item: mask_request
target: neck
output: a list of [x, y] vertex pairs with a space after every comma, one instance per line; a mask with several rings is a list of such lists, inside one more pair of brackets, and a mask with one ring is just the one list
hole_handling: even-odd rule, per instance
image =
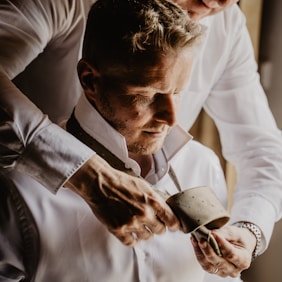
[[130, 153], [129, 151], [129, 157], [135, 160], [139, 165], [141, 169], [141, 175], [142, 177], [146, 177], [146, 176], [150, 170], [152, 165], [152, 155], [145, 155]]

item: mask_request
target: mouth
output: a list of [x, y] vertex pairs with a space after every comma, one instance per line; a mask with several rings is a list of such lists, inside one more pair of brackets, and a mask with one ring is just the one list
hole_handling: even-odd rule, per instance
[[164, 130], [146, 130], [142, 131], [144, 132], [144, 134], [148, 135], [153, 138], [161, 138], [167, 135], [168, 131], [167, 129], [162, 129]]

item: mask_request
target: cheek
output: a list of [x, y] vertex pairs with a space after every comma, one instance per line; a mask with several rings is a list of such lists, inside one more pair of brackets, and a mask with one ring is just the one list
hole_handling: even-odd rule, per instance
[[132, 105], [127, 108], [127, 116], [131, 119], [135, 121], [142, 120], [146, 120], [150, 115], [150, 106], [148, 105], [141, 105], [135, 106], [137, 105]]
[[115, 114], [116, 119], [120, 121], [123, 124], [124, 128], [132, 129], [136, 128], [143, 123], [147, 115], [147, 113], [138, 108], [138, 109], [132, 106], [131, 107], [123, 108], [118, 111], [116, 111], [116, 116]]
[[120, 120], [121, 121], [126, 124], [130, 124], [132, 121], [136, 121], [137, 120], [141, 117], [141, 113], [140, 112], [136, 110], [132, 110], [130, 111], [127, 109], [120, 109], [115, 115], [116, 119]]

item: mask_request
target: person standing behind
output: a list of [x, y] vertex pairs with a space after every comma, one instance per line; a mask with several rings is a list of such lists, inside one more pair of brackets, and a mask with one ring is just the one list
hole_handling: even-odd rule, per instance
[[[266, 96], [260, 82], [252, 45], [246, 26], [245, 18], [237, 5], [225, 6], [234, 1], [217, 1], [205, 0], [201, 1], [187, 0], [176, 0], [189, 14], [192, 18], [207, 26], [207, 36], [193, 67], [190, 84], [187, 88], [181, 104], [182, 108], [179, 112], [179, 122], [185, 128], [190, 128], [193, 122], [201, 110], [202, 106], [214, 121], [219, 132], [223, 155], [225, 159], [234, 164], [236, 169], [237, 181], [232, 199], [231, 218], [230, 223], [234, 223], [239, 228], [243, 227], [242, 233], [250, 231], [256, 236], [258, 242], [253, 254], [253, 259], [265, 251], [269, 243], [275, 222], [281, 219], [282, 195], [282, 150], [282, 135], [276, 124], [268, 104]], [[209, 268], [210, 262], [203, 258], [202, 264], [205, 269]], [[232, 230], [226, 230], [225, 238], [229, 238]], [[205, 251], [198, 249], [200, 258]], [[220, 271], [221, 263], [215, 271]], [[216, 13], [224, 8], [223, 12]], [[189, 111], [186, 110], [189, 104]]]

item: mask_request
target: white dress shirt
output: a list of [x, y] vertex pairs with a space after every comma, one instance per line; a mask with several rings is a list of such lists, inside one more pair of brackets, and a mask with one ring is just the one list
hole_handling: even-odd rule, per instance
[[[186, 130], [191, 127], [202, 107], [210, 114], [218, 127], [225, 158], [236, 166], [238, 179], [231, 218], [232, 223], [239, 220], [252, 221], [262, 229], [264, 241], [263, 248], [268, 244], [275, 221], [281, 218], [282, 206], [282, 142], [281, 133], [275, 123], [260, 83], [250, 41], [245, 24], [245, 19], [236, 4], [225, 11], [203, 19], [202, 23], [208, 27], [208, 34], [195, 62], [190, 84], [183, 96], [182, 110], [179, 116], [179, 122]], [[80, 56], [81, 42], [87, 13], [93, 0], [41, 0], [7, 1], [0, 2], [0, 70], [12, 79], [16, 77], [16, 84], [54, 121], [65, 119], [70, 113], [80, 94], [80, 88], [76, 73], [76, 64]], [[54, 193], [80, 167], [95, 153], [52, 123], [32, 104], [3, 78], [0, 72], [0, 112], [1, 116], [0, 133], [0, 164], [2, 168], [14, 168], [30, 175]]]
[[206, 17], [201, 22], [208, 27], [206, 38], [199, 55], [194, 62], [190, 84], [183, 94], [179, 119], [180, 124], [185, 128], [189, 129], [194, 121], [202, 106], [214, 120], [219, 131], [224, 157], [236, 166], [237, 180], [233, 202], [231, 222], [242, 221], [248, 221], [256, 224], [263, 230], [263, 237], [262, 252], [265, 248], [271, 236], [275, 220], [281, 219], [282, 205], [282, 137], [281, 132], [277, 127], [260, 83], [251, 43], [245, 24], [245, 19], [236, 4], [225, 11], [213, 17]]
[[[65, 188], [60, 189], [56, 195], [50, 193], [31, 178], [13, 171], [10, 176], [18, 188], [31, 209], [40, 233], [40, 257], [38, 270], [36, 276], [36, 282], [58, 281], [62, 282], [91, 281], [112, 282], [116, 281], [131, 282], [182, 282], [222, 281], [220, 277], [204, 272], [195, 257], [191, 243], [189, 239], [190, 235], [179, 231], [156, 235], [150, 240], [141, 242], [133, 248], [124, 246], [118, 239], [107, 231], [104, 225], [97, 220], [88, 206], [81, 198], [69, 189]], [[214, 152], [195, 141], [191, 140], [191, 136], [178, 126], [176, 125], [167, 137], [163, 149], [154, 156], [154, 168], [158, 168], [159, 172], [151, 170], [147, 178], [156, 188], [173, 194], [179, 191], [167, 172], [168, 164], [173, 167], [180, 185], [184, 188], [190, 188], [200, 186], [210, 186], [224, 205], [226, 206], [227, 194], [224, 176], [218, 159]], [[140, 174], [140, 167], [134, 160], [129, 159], [125, 139], [107, 123], [82, 95], [76, 108], [75, 115], [81, 126], [84, 130], [122, 160], [131, 169]], [[240, 278], [226, 278], [224, 281], [241, 281]]]

